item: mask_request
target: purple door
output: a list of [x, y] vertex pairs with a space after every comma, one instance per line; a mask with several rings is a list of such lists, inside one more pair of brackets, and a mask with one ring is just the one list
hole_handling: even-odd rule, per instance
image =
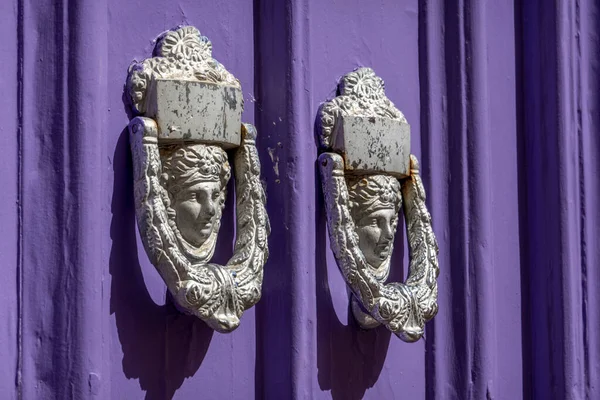
[[[5, 399], [521, 399], [600, 399], [600, 249], [598, 237], [600, 223], [599, 56], [599, 4], [590, 0], [519, 1], [431, 0], [241, 0], [219, 1], [177, 0], [7, 0], [1, 3], [0, 96], [1, 242], [0, 398]], [[240, 327], [231, 334], [217, 334], [198, 319], [178, 313], [144, 251], [135, 224], [132, 173], [123, 90], [129, 64], [151, 55], [157, 35], [180, 24], [192, 24], [212, 40], [214, 56], [241, 81], [245, 100], [244, 121], [256, 124], [272, 229], [261, 302], [244, 314]], [[316, 160], [315, 120], [320, 103], [334, 97], [338, 78], [359, 66], [371, 66], [386, 82], [386, 93], [411, 123], [411, 151], [418, 156], [440, 250], [439, 313], [427, 327], [425, 339], [412, 344], [403, 343], [383, 328], [361, 331], [349, 311], [348, 292], [330, 249]], [[235, 219], [231, 197], [227, 203], [215, 258], [221, 264], [231, 255]], [[399, 234], [391, 280], [402, 280], [409, 261]]]

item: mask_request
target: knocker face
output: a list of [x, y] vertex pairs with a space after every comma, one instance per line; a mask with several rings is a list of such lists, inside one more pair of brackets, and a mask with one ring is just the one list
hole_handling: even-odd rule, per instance
[[176, 223], [182, 235], [187, 241], [196, 246], [201, 246], [208, 238], [213, 230], [221, 196], [222, 186], [217, 182], [200, 182], [194, 185], [186, 187], [174, 196], [174, 202], [173, 207], [176, 214]]
[[377, 268], [390, 256], [396, 228], [397, 218], [395, 210], [391, 208], [387, 208], [375, 211], [365, 216], [356, 222], [356, 229], [359, 239], [359, 245], [369, 265]]
[[367, 262], [372, 268], [378, 268], [390, 257], [393, 247], [393, 242], [397, 225], [397, 216], [402, 201], [399, 182], [396, 178], [386, 175], [370, 175], [359, 177], [348, 177], [347, 181], [350, 203], [350, 211], [355, 223], [355, 227], [359, 240], [359, 246], [364, 255]]
[[230, 176], [230, 169], [226, 153], [220, 147], [199, 144], [162, 148], [163, 164], [162, 180], [170, 201], [169, 213], [183, 239], [193, 246], [199, 247], [203, 245], [213, 233], [218, 233], [221, 215], [226, 195], [226, 185]]

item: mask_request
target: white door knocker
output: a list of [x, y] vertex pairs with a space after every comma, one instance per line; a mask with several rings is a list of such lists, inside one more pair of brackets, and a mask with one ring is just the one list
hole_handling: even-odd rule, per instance
[[[405, 341], [414, 342], [423, 336], [425, 323], [436, 315], [437, 309], [438, 246], [431, 225], [431, 218], [425, 204], [425, 192], [419, 173], [419, 165], [415, 156], [410, 154], [410, 128], [404, 116], [385, 95], [383, 80], [369, 68], [360, 68], [343, 76], [338, 87], [340, 95], [322, 105], [319, 111], [319, 127], [320, 155], [318, 161], [322, 179], [330, 241], [338, 266], [353, 294], [352, 303], [353, 314], [362, 328], [369, 329], [382, 324]], [[409, 273], [405, 283], [384, 283], [388, 277], [399, 211], [403, 206], [410, 254]]]
[[[268, 256], [267, 238], [271, 230], [265, 208], [265, 195], [260, 179], [260, 163], [255, 145], [256, 131], [253, 126], [241, 123], [243, 97], [239, 81], [211, 56], [211, 42], [194, 27], [187, 26], [166, 33], [157, 43], [156, 56], [130, 66], [126, 88], [133, 110], [138, 116], [132, 119], [129, 125], [131, 147], [133, 158], [135, 203], [138, 226], [148, 257], [157, 269], [177, 303], [183, 310], [200, 318], [217, 331], [230, 332], [238, 326], [243, 312], [257, 303], [261, 296], [263, 268]], [[210, 262], [214, 252], [226, 195], [226, 186], [231, 174], [227, 153], [228, 148], [233, 150], [236, 188], [237, 227], [234, 254], [226, 265], [218, 265]]]

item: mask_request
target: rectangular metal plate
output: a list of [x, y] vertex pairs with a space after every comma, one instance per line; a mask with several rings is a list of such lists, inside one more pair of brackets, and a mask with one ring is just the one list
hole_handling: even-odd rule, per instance
[[410, 152], [410, 127], [408, 123], [381, 117], [368, 117], [342, 116], [336, 127], [333, 149], [344, 155], [345, 166], [346, 172], [357, 173], [385, 173], [401, 177], [409, 175]]
[[183, 80], [156, 80], [151, 89], [145, 116], [155, 119], [158, 126], [158, 137], [161, 142], [196, 142], [221, 145], [225, 148], [239, 147], [241, 138], [241, 119], [243, 95], [240, 89], [233, 87], [203, 82]]

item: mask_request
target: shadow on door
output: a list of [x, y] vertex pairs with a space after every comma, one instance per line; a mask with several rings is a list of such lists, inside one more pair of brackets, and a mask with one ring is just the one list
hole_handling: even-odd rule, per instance
[[[373, 387], [380, 376], [387, 354], [392, 333], [383, 326], [370, 330], [361, 329], [357, 324], [349, 307], [347, 312], [348, 318], [347, 324], [343, 324], [336, 313], [329, 288], [328, 278], [327, 253], [330, 252], [325, 210], [320, 187], [320, 178], [317, 173], [315, 179], [319, 187], [316, 198], [315, 232], [316, 248], [315, 260], [316, 274], [317, 326], [317, 352], [318, 382], [321, 390], [330, 390], [333, 399], [345, 400], [362, 399], [367, 389]], [[392, 265], [402, 265], [403, 253], [403, 245], [402, 220], [400, 220], [395, 242], [395, 251], [392, 257]], [[392, 267], [388, 281], [402, 281], [403, 268]], [[347, 303], [350, 305], [350, 296]]]
[[[146, 399], [171, 399], [186, 378], [193, 376], [200, 367], [208, 350], [214, 331], [196, 317], [185, 315], [177, 310], [168, 292], [165, 305], [158, 305], [152, 300], [145, 284], [138, 258], [133, 190], [132, 161], [129, 147], [128, 132], [125, 128], [121, 133], [116, 147], [113, 160], [114, 182], [112, 202], [112, 219], [110, 233], [112, 241], [109, 271], [112, 276], [110, 302], [110, 313], [115, 315], [117, 330], [123, 353], [122, 369], [126, 377], [132, 379], [138, 379], [141, 388], [146, 391]], [[223, 224], [230, 224], [230, 220]]]

